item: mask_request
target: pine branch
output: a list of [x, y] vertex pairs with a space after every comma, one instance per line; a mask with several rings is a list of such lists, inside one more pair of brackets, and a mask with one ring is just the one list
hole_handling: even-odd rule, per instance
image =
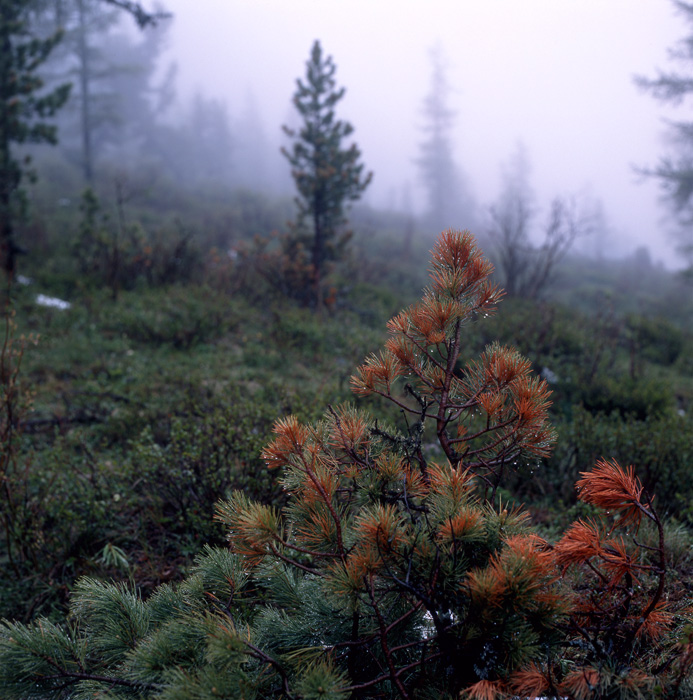
[[277, 670], [282, 680], [282, 685], [285, 694], [288, 700], [293, 700], [294, 697], [291, 693], [288, 679], [288, 675], [280, 663], [247, 640], [242, 640], [244, 645], [250, 649], [249, 655], [259, 660], [267, 663]]
[[159, 20], [166, 19], [173, 17], [171, 13], [162, 11], [150, 12], [145, 10], [140, 3], [127, 0], [101, 0], [104, 2], [120, 9], [124, 10], [133, 16], [139, 27], [143, 28], [150, 24], [155, 25]]
[[302, 445], [298, 446], [298, 453], [303, 465], [304, 470], [318, 492], [329, 511], [335, 525], [337, 536], [337, 541], [339, 556], [344, 560], [345, 554], [342, 532], [341, 521], [333, 506], [331, 499], [328, 496], [323, 486], [317, 478], [305, 457]]
[[372, 607], [377, 617], [380, 630], [380, 636], [381, 648], [385, 656], [390, 673], [389, 678], [393, 681], [402, 700], [409, 700], [410, 697], [403, 684], [395, 667], [391, 651], [388, 644], [388, 631], [383, 618], [379, 607], [375, 599], [372, 580], [367, 583], [367, 588]]
[[164, 687], [160, 684], [144, 682], [145, 681], [133, 681], [122, 678], [79, 672], [74, 672], [62, 670], [58, 673], [51, 676], [40, 676], [41, 680], [57, 680], [65, 678], [72, 679], [75, 681], [93, 681], [111, 685], [121, 686], [136, 689], [151, 690], [155, 691], [160, 690]]
[[[367, 689], [384, 682], [392, 679], [390, 673], [383, 673], [383, 674], [369, 681], [344, 687], [341, 689], [345, 692], [350, 692]], [[424, 666], [428, 663], [443, 656], [441, 652], [436, 652], [426, 657], [414, 662], [401, 666], [397, 672], [397, 677], [415, 668]]]

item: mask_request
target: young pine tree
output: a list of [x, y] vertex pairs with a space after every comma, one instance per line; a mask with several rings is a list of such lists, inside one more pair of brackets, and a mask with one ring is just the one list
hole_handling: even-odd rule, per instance
[[[671, 618], [661, 605], [664, 575], [663, 542], [642, 549], [646, 556], [630, 559], [626, 545], [604, 528], [583, 538], [575, 525], [554, 548], [529, 529], [526, 512], [495, 503], [504, 472], [519, 460], [546, 454], [555, 436], [547, 424], [548, 390], [516, 352], [493, 344], [477, 362], [460, 363], [463, 325], [490, 313], [501, 295], [487, 280], [490, 268], [468, 233], [446, 231], [434, 250], [432, 284], [421, 301], [389, 322], [391, 337], [382, 354], [369, 357], [352, 380], [357, 394], [379, 393], [413, 418], [402, 433], [349, 406], [329, 408], [322, 422], [305, 426], [292, 416], [276, 422], [276, 437], [263, 453], [269, 468], [280, 469], [289, 504], [282, 511], [250, 500], [240, 491], [218, 506], [217, 517], [229, 530], [229, 549], [206, 549], [182, 585], [161, 587], [146, 603], [121, 586], [83, 579], [74, 592], [70, 625], [5, 623], [0, 635], [0, 684], [6, 698], [155, 698], [161, 700], [209, 700], [221, 698], [354, 699], [376, 698], [433, 699], [553, 696], [571, 698], [641, 697], [659, 681], [663, 696], [680, 694], [693, 653], [690, 643], [670, 644], [653, 667], [650, 640], [660, 640]], [[612, 466], [584, 475], [581, 493], [587, 502], [616, 512], [623, 529], [643, 518], [660, 522], [633, 474]], [[434, 460], [425, 445], [434, 435], [440, 447]], [[560, 575], [576, 567], [585, 571], [561, 584]], [[632, 589], [635, 577], [645, 585], [642, 591]], [[635, 663], [644, 649], [645, 670]]]
[[371, 181], [373, 173], [363, 174], [363, 164], [359, 163], [361, 153], [355, 143], [345, 148], [344, 141], [354, 131], [350, 123], [335, 118], [335, 107], [344, 95], [345, 89], [336, 87], [335, 73], [336, 67], [330, 56], [324, 57], [320, 44], [317, 40], [312, 47], [310, 60], [306, 64], [306, 81], [298, 80], [293, 102], [303, 122], [299, 131], [284, 127], [285, 134], [295, 139], [290, 150], [281, 149], [291, 166], [298, 193], [296, 200], [298, 211], [298, 230], [307, 229], [312, 240], [311, 259], [313, 269], [314, 301], [319, 308], [321, 301], [321, 283], [326, 262], [338, 257], [341, 249], [349, 238], [339, 232], [346, 220], [344, 216], [345, 204], [358, 199]]

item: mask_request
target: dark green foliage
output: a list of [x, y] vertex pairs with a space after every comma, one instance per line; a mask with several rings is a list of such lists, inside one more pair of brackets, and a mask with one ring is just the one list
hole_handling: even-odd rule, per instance
[[573, 385], [570, 390], [573, 401], [582, 405], [594, 414], [618, 412], [624, 418], [632, 416], [639, 420], [643, 420], [650, 416], [659, 416], [672, 407], [673, 395], [671, 388], [663, 381], [652, 378], [634, 378], [621, 374], [614, 377], [600, 372], [588, 386]]
[[310, 60], [306, 63], [306, 82], [298, 80], [293, 102], [304, 124], [297, 132], [285, 126], [285, 132], [295, 140], [291, 149], [282, 151], [289, 161], [298, 192], [296, 200], [298, 211], [297, 227], [300, 232], [307, 229], [310, 242], [312, 271], [314, 278], [314, 304], [321, 305], [321, 284], [326, 262], [340, 257], [342, 249], [348, 238], [339, 231], [345, 222], [344, 211], [345, 204], [358, 199], [371, 181], [372, 173], [363, 175], [363, 165], [358, 162], [361, 154], [355, 143], [344, 149], [343, 142], [354, 130], [349, 123], [336, 119], [334, 108], [344, 95], [344, 88], [337, 89], [334, 76], [336, 69], [331, 57], [324, 58], [320, 44], [317, 40], [312, 47]]
[[[257, 698], [274, 696], [282, 687], [272, 669], [273, 659], [248, 643], [254, 633], [246, 624], [251, 621], [249, 601], [250, 581], [235, 556], [224, 550], [207, 548], [198, 559], [191, 576], [176, 589], [165, 585], [145, 603], [124, 588], [84, 579], [76, 589], [72, 605], [73, 628], [67, 633], [44, 620], [29, 628], [6, 624], [0, 635], [0, 656], [13, 664], [0, 666], [0, 683], [6, 698], [72, 698], [93, 697], [93, 692], [108, 698], [155, 697], [164, 700], [184, 700], [210, 698]], [[326, 662], [296, 668], [298, 685], [306, 697], [344, 698], [338, 690], [345, 679]], [[274, 575], [265, 580], [270, 591]], [[226, 614], [233, 609], [233, 618]], [[41, 676], [37, 683], [35, 672]]]
[[[41, 340], [23, 358], [23, 400], [33, 397], [32, 411], [22, 411], [22, 433], [16, 435], [12, 477], [22, 511], [13, 522], [19, 542], [26, 550], [16, 568], [0, 567], [0, 616], [23, 619], [39, 614], [54, 615], [65, 604], [69, 586], [78, 575], [127, 576], [149, 591], [162, 580], [176, 579], [204, 541], [218, 541], [222, 533], [209, 516], [215, 502], [237, 487], [269, 503], [277, 498], [276, 476], [262, 468], [259, 454], [276, 416], [291, 411], [309, 420], [320, 414], [322, 405], [348, 397], [348, 379], [352, 365], [378, 342], [381, 335], [347, 312], [338, 320], [318, 319], [309, 311], [286, 305], [258, 307], [241, 298], [229, 298], [207, 286], [186, 285], [121, 292], [118, 302], [99, 289], [79, 298], [67, 312], [35, 306], [32, 287], [19, 287], [16, 296], [20, 326], [17, 335], [40, 328]], [[5, 531], [0, 539], [0, 557], [7, 561]], [[383, 310], [371, 320], [383, 325], [388, 313]]]
[[146, 429], [132, 445], [127, 469], [132, 482], [131, 495], [148, 523], [164, 529], [168, 535], [175, 535], [189, 541], [193, 551], [205, 542], [220, 540], [220, 531], [208, 517], [216, 502], [230, 495], [232, 489], [241, 489], [250, 495], [271, 502], [279, 497], [280, 491], [272, 476], [264, 469], [259, 454], [271, 431], [274, 408], [264, 403], [255, 402], [237, 392], [235, 396], [227, 395], [224, 406], [190, 407], [183, 416], [172, 418], [170, 425], [155, 438], [150, 429]]
[[[118, 334], [137, 343], [159, 348], [169, 346], [178, 350], [187, 350], [199, 344], [214, 341], [236, 326], [237, 321], [227, 302], [212, 290], [204, 287], [191, 288], [180, 286], [173, 286], [165, 289], [158, 289], [145, 296], [139, 292], [129, 292], [122, 295], [123, 305], [114, 308], [109, 316], [104, 318], [103, 329], [110, 334]], [[203, 307], [205, 313], [199, 313]]]
[[674, 407], [675, 399], [674, 385], [662, 371], [655, 371], [652, 365], [670, 366], [684, 346], [684, 333], [673, 324], [640, 316], [630, 316], [624, 320], [607, 309], [597, 316], [581, 314], [562, 306], [509, 299], [506, 304], [514, 311], [507, 319], [493, 319], [483, 340], [489, 339], [491, 332], [506, 342], [515, 342], [525, 353], [533, 352], [535, 368], [548, 378], [554, 391], [554, 413], [569, 418], [572, 405], [581, 405], [594, 413], [618, 411], [622, 416], [634, 415], [641, 420], [648, 416], [659, 415]]
[[[55, 676], [56, 665], [69, 673], [80, 674], [87, 654], [88, 641], [84, 638], [77, 640], [68, 632], [46, 620], [41, 620], [28, 627], [24, 627], [18, 624], [4, 623], [0, 633], [0, 651], [6, 659], [0, 668], [0, 685], [4, 692], [29, 700], [42, 700], [49, 694], [59, 698], [66, 698], [64, 677]], [[27, 655], [32, 659], [27, 669]]]
[[21, 249], [16, 239], [16, 223], [26, 204], [25, 194], [21, 188], [22, 181], [29, 173], [27, 160], [20, 161], [15, 150], [18, 145], [27, 143], [56, 142], [55, 128], [44, 121], [53, 115], [65, 102], [69, 93], [69, 84], [47, 91], [42, 91], [43, 83], [37, 72], [60, 39], [60, 33], [44, 39], [30, 36], [27, 22], [27, 14], [31, 8], [30, 0], [1, 0], [0, 5], [0, 249], [2, 268], [11, 276], [15, 270], [17, 254]]
[[651, 318], [634, 315], [629, 315], [626, 319], [626, 328], [629, 333], [634, 353], [641, 353], [643, 357], [654, 363], [666, 366], [674, 364], [682, 352], [684, 345], [684, 333], [672, 323], [661, 317]]
[[[26, 436], [19, 446], [22, 472], [8, 472], [15, 496], [22, 504], [9, 524], [22, 549], [13, 552], [15, 567], [5, 567], [0, 576], [0, 608], [2, 616], [24, 618], [38, 614], [49, 614], [65, 603], [66, 584], [85, 572], [133, 577], [147, 590], [163, 579], [180, 576], [181, 569], [205, 542], [221, 542], [222, 533], [209, 516], [216, 502], [237, 487], [268, 502], [278, 498], [278, 487], [273, 476], [264, 469], [258, 454], [269, 435], [273, 419], [282, 406], [238, 395], [226, 405], [179, 406], [182, 415], [167, 420], [160, 417], [156, 423], [156, 439], [149, 427], [123, 451], [107, 450], [104, 444], [89, 447], [89, 430], [72, 431], [40, 450], [41, 435]], [[134, 431], [137, 427], [127, 424], [120, 432]], [[32, 581], [31, 594], [21, 587]], [[132, 418], [142, 430], [136, 411]], [[8, 552], [2, 545], [0, 551], [5, 558]]]
[[[111, 542], [124, 543], [127, 518], [125, 493], [127, 488], [117, 465], [110, 459], [94, 454], [79, 432], [72, 432], [62, 437], [49, 427], [47, 436], [35, 433], [30, 420], [24, 425], [17, 469], [9, 475], [12, 498], [22, 505], [12, 513], [12, 523], [4, 523], [6, 531], [19, 538], [21, 548], [7, 550], [5, 537], [0, 548], [3, 558], [12, 557], [13, 564], [0, 569], [0, 606], [3, 616], [24, 618], [39, 614], [47, 614], [64, 605], [67, 593], [66, 582], [73, 581], [78, 575], [100, 568], [115, 574], [129, 567], [127, 556], [119, 548], [113, 549]], [[30, 588], [25, 588], [28, 581], [32, 582]]]

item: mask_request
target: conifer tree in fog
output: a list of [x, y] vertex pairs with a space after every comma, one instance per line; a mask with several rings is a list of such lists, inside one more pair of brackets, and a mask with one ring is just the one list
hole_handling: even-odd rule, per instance
[[[107, 0], [51, 0], [38, 8], [36, 22], [47, 27], [60, 27], [63, 32], [62, 45], [51, 60], [53, 74], [64, 75], [74, 82], [73, 96], [66, 108], [59, 126], [62, 144], [80, 166], [85, 183], [92, 184], [96, 176], [99, 157], [110, 145], [122, 152], [126, 128], [139, 120], [137, 132], [146, 133], [153, 118], [151, 77], [163, 43], [166, 25], [158, 21], [169, 15], [148, 12], [138, 3], [118, 2]], [[140, 27], [149, 27], [144, 41], [137, 44], [125, 33], [112, 31], [118, 24], [121, 14], [118, 9], [130, 14]]]
[[50, 90], [43, 90], [43, 82], [37, 72], [60, 39], [60, 33], [42, 39], [31, 36], [27, 22], [27, 13], [30, 8], [30, 0], [0, 0], [0, 245], [3, 269], [10, 275], [15, 272], [16, 256], [20, 249], [16, 240], [16, 222], [24, 206], [24, 198], [20, 183], [31, 173], [26, 159], [20, 160], [13, 148], [17, 145], [43, 142], [56, 143], [55, 127], [45, 122], [68, 99], [69, 85], [62, 85]]
[[[680, 249], [688, 264], [688, 275], [693, 276], [693, 124], [690, 118], [680, 121], [667, 120], [670, 140], [674, 147], [669, 154], [662, 157], [656, 167], [643, 170], [645, 174], [656, 177], [660, 182], [666, 198], [680, 225], [679, 235], [680, 241]], [[649, 92], [658, 100], [677, 106], [693, 97], [693, 4], [674, 0], [673, 4], [690, 28], [688, 36], [679, 41], [675, 49], [670, 50], [669, 55], [685, 70], [679, 71], [659, 71], [656, 78], [637, 77], [636, 82], [640, 87]]]
[[444, 56], [441, 47], [436, 47], [430, 51], [431, 67], [431, 78], [430, 89], [424, 99], [422, 107], [424, 141], [419, 144], [419, 154], [415, 161], [419, 169], [420, 178], [426, 192], [427, 202], [427, 222], [435, 232], [453, 224], [467, 227], [472, 225], [473, 203], [464, 183], [464, 179], [453, 158], [453, 145], [452, 132], [455, 122], [456, 113], [449, 105], [450, 85], [447, 77]]
[[301, 233], [308, 233], [311, 239], [311, 257], [314, 279], [314, 303], [319, 308], [321, 297], [321, 284], [326, 262], [338, 258], [341, 250], [349, 238], [342, 228], [346, 222], [344, 205], [359, 198], [372, 179], [372, 173], [364, 174], [364, 166], [360, 161], [361, 153], [356, 144], [345, 146], [344, 142], [353, 132], [352, 124], [335, 118], [335, 105], [344, 97], [345, 89], [337, 87], [335, 77], [336, 68], [331, 56], [324, 57], [319, 41], [315, 41], [306, 68], [305, 82], [299, 78], [292, 102], [302, 118], [302, 126], [297, 130], [284, 127], [285, 134], [295, 139], [290, 149], [283, 148], [282, 152], [289, 161], [298, 193], [296, 199], [298, 209], [297, 228]]

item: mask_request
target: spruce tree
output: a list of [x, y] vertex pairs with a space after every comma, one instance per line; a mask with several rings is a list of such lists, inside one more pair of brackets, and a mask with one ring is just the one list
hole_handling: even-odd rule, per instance
[[32, 4], [31, 0], [0, 0], [0, 247], [3, 268], [10, 276], [15, 272], [17, 254], [20, 248], [16, 240], [16, 223], [25, 206], [25, 196], [21, 187], [22, 179], [32, 175], [27, 158], [20, 159], [15, 151], [16, 146], [27, 143], [56, 142], [56, 129], [43, 120], [52, 116], [68, 97], [70, 85], [63, 85], [48, 91], [42, 91], [43, 83], [38, 71], [60, 39], [59, 32], [47, 38], [32, 37], [28, 27], [27, 16]]
[[361, 154], [356, 144], [345, 147], [344, 142], [354, 131], [350, 123], [335, 118], [335, 107], [345, 94], [345, 88], [337, 88], [335, 77], [336, 68], [331, 56], [324, 57], [319, 41], [315, 41], [306, 68], [305, 82], [298, 78], [293, 102], [303, 122], [299, 131], [284, 127], [285, 133], [295, 140], [290, 150], [283, 148], [282, 152], [289, 161], [298, 193], [296, 200], [298, 211], [297, 228], [301, 231], [307, 231], [311, 239], [311, 259], [313, 270], [314, 296], [316, 307], [321, 304], [321, 283], [326, 262], [337, 258], [348, 237], [340, 230], [346, 222], [344, 212], [346, 203], [357, 200], [370, 183], [373, 173], [363, 174], [364, 166], [359, 161]]

